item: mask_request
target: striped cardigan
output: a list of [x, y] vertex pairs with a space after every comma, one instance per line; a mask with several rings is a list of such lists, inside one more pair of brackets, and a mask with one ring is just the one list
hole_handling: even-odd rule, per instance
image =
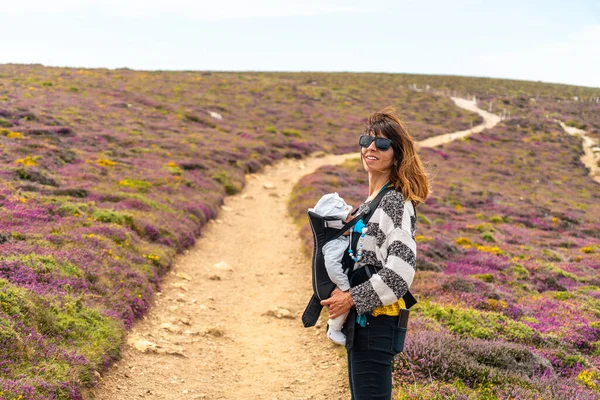
[[[412, 201], [405, 201], [401, 192], [393, 190], [385, 194], [366, 226], [368, 231], [363, 239], [362, 257], [355, 264], [354, 269], [362, 268], [366, 265], [374, 265], [382, 269], [367, 281], [350, 289], [350, 293], [359, 314], [370, 312], [378, 306], [394, 304], [407, 292], [413, 280], [416, 269], [416, 243], [415, 239], [416, 219]], [[359, 211], [371, 202], [369, 201], [359, 206]]]

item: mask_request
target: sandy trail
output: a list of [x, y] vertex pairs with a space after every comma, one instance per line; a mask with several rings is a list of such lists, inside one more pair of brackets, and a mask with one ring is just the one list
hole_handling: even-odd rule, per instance
[[435, 147], [470, 135], [475, 133], [479, 133], [486, 129], [491, 129], [501, 121], [501, 118], [497, 115], [483, 110], [477, 107], [476, 102], [460, 98], [452, 97], [452, 99], [458, 107], [477, 113], [484, 118], [484, 123], [469, 129], [436, 136], [420, 141], [419, 144], [422, 147]]
[[600, 183], [600, 168], [598, 164], [600, 160], [600, 145], [593, 139], [587, 135], [586, 131], [573, 127], [566, 126], [563, 122], [559, 122], [565, 132], [571, 135], [582, 137], [582, 145], [584, 153], [580, 159], [585, 166], [589, 169], [589, 174], [596, 182]]
[[[311, 295], [310, 261], [302, 252], [296, 229], [287, 213], [287, 202], [294, 185], [303, 176], [324, 165], [338, 164], [350, 158], [357, 157], [359, 152], [340, 156], [311, 157], [301, 160], [285, 160], [273, 166], [266, 167], [262, 173], [247, 175], [247, 184], [242, 193], [226, 198], [218, 218], [208, 225], [194, 248], [179, 257], [171, 272], [163, 280], [163, 292], [158, 295], [150, 313], [131, 330], [121, 360], [105, 373], [97, 387], [85, 394], [84, 399], [112, 400], [129, 399], [344, 399], [349, 399], [345, 349], [326, 340], [324, 326], [307, 329], [302, 327], [300, 316]], [[499, 117], [478, 109], [472, 101], [453, 99], [460, 106], [483, 114], [486, 123], [464, 132], [475, 133], [498, 123]], [[466, 135], [458, 132], [443, 137], [427, 139], [423, 146], [434, 146]], [[280, 315], [290, 313], [284, 318], [264, 314], [277, 307], [285, 309], [279, 311]], [[144, 347], [150, 349], [145, 352], [135, 349]]]
[[[257, 175], [248, 175], [244, 193], [226, 198], [218, 219], [209, 224], [195, 247], [179, 259], [172, 271], [164, 280], [164, 291], [158, 298], [147, 318], [137, 324], [129, 336], [131, 344], [142, 339], [161, 346], [166, 354], [142, 353], [130, 345], [124, 348], [123, 359], [112, 368], [89, 399], [138, 399], [143, 398], [166, 399], [349, 399], [345, 373], [345, 353], [341, 347], [331, 344], [322, 333], [325, 329], [304, 329], [299, 318], [312, 293], [309, 263], [302, 251], [296, 228], [287, 214], [287, 201], [294, 185], [301, 177], [324, 165], [340, 163], [356, 154], [342, 156], [313, 157], [302, 160], [285, 160]], [[276, 307], [288, 309], [292, 318], [279, 318], [263, 314]], [[214, 266], [221, 262], [227, 263], [233, 271]]]

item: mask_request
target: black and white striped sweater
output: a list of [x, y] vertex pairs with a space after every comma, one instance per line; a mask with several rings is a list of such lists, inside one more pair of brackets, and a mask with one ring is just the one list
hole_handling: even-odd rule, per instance
[[[366, 265], [374, 265], [382, 269], [367, 281], [350, 289], [351, 296], [356, 306], [357, 313], [361, 314], [372, 311], [376, 307], [395, 303], [407, 292], [413, 280], [416, 269], [416, 243], [415, 239], [416, 225], [416, 217], [412, 201], [405, 201], [404, 197], [401, 192], [393, 190], [385, 194], [366, 226], [368, 231], [363, 239], [363, 248], [361, 257], [356, 263], [354, 269], [362, 268]], [[359, 206], [359, 212], [371, 202], [367, 201]]]

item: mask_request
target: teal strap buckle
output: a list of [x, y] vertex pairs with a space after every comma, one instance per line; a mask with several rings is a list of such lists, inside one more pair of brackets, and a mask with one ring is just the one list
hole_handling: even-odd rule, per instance
[[367, 317], [367, 315], [365, 314], [358, 314], [356, 318], [356, 323], [362, 327], [366, 327]]

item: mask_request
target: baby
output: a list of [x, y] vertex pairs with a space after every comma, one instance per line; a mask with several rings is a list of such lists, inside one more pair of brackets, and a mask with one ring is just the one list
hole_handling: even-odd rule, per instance
[[[342, 266], [342, 258], [349, 245], [349, 238], [343, 235], [326, 243], [323, 247], [322, 251], [324, 256], [325, 266], [330, 279], [341, 291], [348, 291], [350, 287], [348, 276], [344, 272]], [[353, 207], [349, 205], [336, 193], [325, 194], [317, 203], [311, 211], [319, 215], [324, 216], [333, 217], [341, 220], [347, 222], [351, 219], [350, 213]], [[346, 341], [346, 337], [341, 330], [349, 312], [346, 313], [333, 319], [328, 319], [328, 326], [327, 337], [333, 342], [340, 345], [345, 345]]]

